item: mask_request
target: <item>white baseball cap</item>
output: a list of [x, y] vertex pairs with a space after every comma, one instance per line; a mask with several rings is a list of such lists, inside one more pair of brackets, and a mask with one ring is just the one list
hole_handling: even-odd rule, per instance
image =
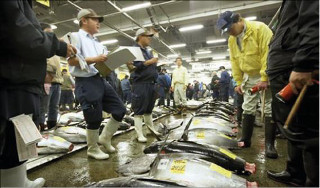
[[78, 13], [77, 17], [78, 21], [80, 21], [82, 17], [91, 18], [98, 18], [100, 23], [101, 22], [104, 20], [103, 16], [97, 15], [95, 11], [91, 9], [81, 9]]
[[135, 37], [136, 41], [139, 35], [140, 37], [142, 35], [152, 37], [154, 34], [142, 28], [141, 28], [137, 30], [136, 33], [136, 39]]

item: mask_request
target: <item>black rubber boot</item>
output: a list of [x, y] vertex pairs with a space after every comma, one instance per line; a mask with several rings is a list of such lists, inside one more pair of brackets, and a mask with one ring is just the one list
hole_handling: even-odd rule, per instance
[[51, 129], [56, 126], [56, 121], [47, 121], [47, 125], [48, 129]]
[[267, 171], [267, 174], [269, 178], [275, 181], [287, 184], [293, 186], [298, 186], [300, 187], [305, 186], [306, 176], [304, 168], [302, 153], [302, 150], [297, 147], [292, 143], [288, 140], [288, 159], [287, 161], [286, 170], [285, 170], [281, 172]]
[[251, 138], [253, 133], [253, 129], [255, 118], [255, 116], [253, 115], [243, 114], [242, 127], [242, 137], [237, 141], [240, 142], [244, 142], [244, 146], [242, 147], [250, 147], [251, 145]]
[[265, 153], [266, 157], [274, 159], [278, 158], [278, 155], [276, 150], [274, 146], [276, 130], [276, 126], [273, 122], [271, 117], [265, 117]]

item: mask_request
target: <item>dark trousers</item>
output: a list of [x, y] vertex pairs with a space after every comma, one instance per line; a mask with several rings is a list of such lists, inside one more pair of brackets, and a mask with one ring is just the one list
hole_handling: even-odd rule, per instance
[[220, 87], [220, 98], [223, 102], [224, 101], [228, 102], [229, 94], [229, 84], [221, 84]]
[[242, 107], [243, 101], [243, 95], [242, 95], [238, 93], [236, 93], [237, 103], [236, 102], [237, 114], [237, 119], [238, 123], [241, 123], [242, 121], [242, 117], [243, 111]]
[[[303, 142], [295, 142], [288, 139], [288, 152], [287, 171], [292, 174], [293, 177], [306, 181], [306, 186], [319, 186], [319, 146], [318, 141], [316, 144], [310, 145]], [[305, 96], [297, 113], [289, 127], [290, 132], [302, 132], [306, 139], [319, 138], [319, 88], [318, 84], [313, 86], [309, 87]], [[294, 99], [286, 103], [280, 102], [275, 96], [276, 92], [277, 93], [288, 84], [290, 73], [290, 71], [281, 75], [270, 81], [273, 101], [272, 102], [272, 115], [275, 121], [280, 123], [283, 125], [286, 120], [289, 113], [296, 99]]]
[[108, 82], [104, 79], [99, 76], [94, 76], [92, 77], [77, 77], [75, 84], [75, 94], [77, 99], [80, 103], [83, 111], [84, 117], [88, 125], [87, 128], [90, 129], [98, 129], [103, 119], [102, 116], [102, 111], [107, 111], [105, 112], [111, 113], [113, 118], [118, 121], [121, 122], [126, 112], [126, 108], [116, 92]]
[[155, 104], [156, 97], [155, 84], [153, 83], [135, 83], [133, 84], [132, 101], [132, 108], [134, 112], [135, 115], [151, 114]]
[[10, 90], [2, 88], [0, 90], [0, 152], [0, 169], [6, 169], [15, 167], [20, 165], [26, 161], [19, 162], [17, 150], [16, 145], [16, 140], [13, 123], [8, 119], [21, 114], [33, 114], [33, 120], [36, 125], [40, 122], [38, 122], [40, 110], [40, 95], [32, 93], [22, 90]]
[[72, 104], [74, 100], [73, 91], [71, 90], [61, 90], [60, 105]]
[[212, 93], [212, 98], [215, 99], [219, 99], [219, 90], [218, 89], [214, 89]]
[[122, 94], [123, 92], [123, 102], [126, 103], [130, 104], [131, 102], [131, 90], [123, 90]]

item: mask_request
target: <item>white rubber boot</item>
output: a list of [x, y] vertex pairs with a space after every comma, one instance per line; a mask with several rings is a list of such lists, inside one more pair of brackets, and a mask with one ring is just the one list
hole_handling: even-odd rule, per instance
[[99, 137], [99, 144], [101, 144], [106, 148], [107, 152], [112, 153], [116, 151], [116, 149], [111, 145], [111, 141], [112, 137], [114, 134], [118, 129], [120, 125], [120, 122], [116, 121], [112, 116], [105, 126], [100, 136]]
[[139, 115], [135, 115], [134, 118], [134, 123], [136, 132], [138, 136], [138, 142], [147, 142], [147, 139], [144, 137], [142, 127], [142, 120], [143, 116]]
[[41, 178], [39, 178], [33, 181], [30, 181], [27, 177], [26, 167], [26, 163], [23, 163], [22, 165], [8, 169], [0, 169], [0, 173], [1, 177], [0, 179], [1, 183], [1, 187], [43, 187], [45, 183], [45, 179]]
[[87, 129], [87, 143], [88, 147], [87, 151], [87, 155], [90, 157], [100, 160], [108, 159], [109, 157], [109, 155], [103, 152], [99, 147], [97, 143], [99, 138], [99, 131], [98, 129], [94, 130]]
[[147, 126], [158, 136], [162, 135], [160, 134], [162, 133], [157, 132], [154, 127], [153, 123], [152, 116], [151, 114], [144, 114], [144, 121], [146, 125]]

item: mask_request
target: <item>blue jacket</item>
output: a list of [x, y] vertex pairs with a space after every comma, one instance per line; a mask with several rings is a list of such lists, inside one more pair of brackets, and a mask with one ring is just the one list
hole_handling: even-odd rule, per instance
[[128, 79], [123, 79], [121, 82], [121, 87], [123, 91], [131, 90], [130, 83]]
[[[134, 61], [133, 63], [136, 68], [136, 70], [131, 74], [133, 82], [133, 83], [146, 82], [156, 82], [158, 75], [156, 68], [156, 63], [148, 66], [144, 65], [144, 62], [140, 61]], [[153, 56], [148, 50], [143, 48], [137, 44], [134, 45], [140, 48], [146, 61], [153, 58]]]
[[222, 84], [229, 84], [230, 82], [230, 76], [228, 72], [227, 71], [223, 71], [221, 74], [221, 75], [219, 83]]

